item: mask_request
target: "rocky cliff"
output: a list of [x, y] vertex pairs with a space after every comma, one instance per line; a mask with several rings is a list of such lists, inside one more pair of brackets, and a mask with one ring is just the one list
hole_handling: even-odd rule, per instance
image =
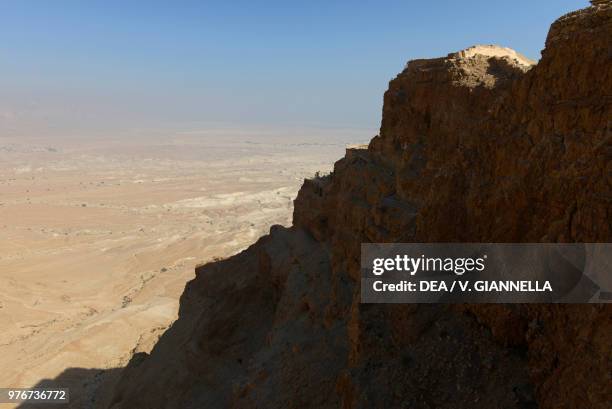
[[111, 408], [524, 408], [609, 408], [612, 312], [608, 305], [360, 305], [359, 272], [360, 242], [609, 242], [612, 238], [612, 47], [612, 8], [607, 1], [594, 6], [564, 16], [552, 25], [541, 60], [536, 65], [511, 49], [481, 45], [436, 59], [411, 61], [391, 83], [385, 95], [381, 131], [367, 146], [349, 148], [330, 175], [305, 181], [295, 202], [294, 225], [288, 229], [277, 226], [250, 248], [233, 257], [200, 267], [182, 295], [179, 319], [162, 337], [150, 355], [136, 354], [104, 406]]

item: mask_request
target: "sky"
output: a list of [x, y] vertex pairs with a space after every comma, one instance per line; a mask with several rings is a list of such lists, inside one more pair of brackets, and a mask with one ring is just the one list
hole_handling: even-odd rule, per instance
[[260, 125], [378, 128], [384, 90], [409, 59], [441, 56], [476, 44], [496, 44], [511, 47], [537, 61], [550, 24], [562, 14], [588, 5], [587, 0], [441, 1], [400, 1], [392, 0], [360, 1], [241, 1], [155, 1], [1, 0], [0, 7], [0, 122], [14, 130], [37, 123], [41, 132], [52, 129], [92, 130], [125, 127], [151, 128], [173, 124], [220, 123], [246, 127]]

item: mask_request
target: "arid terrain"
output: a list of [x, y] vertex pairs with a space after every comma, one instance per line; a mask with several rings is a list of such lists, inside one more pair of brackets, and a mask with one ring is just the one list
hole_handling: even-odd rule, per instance
[[344, 150], [346, 143], [370, 137], [367, 132], [334, 130], [281, 131], [216, 129], [207, 131], [161, 132], [136, 132], [113, 138], [32, 138], [0, 137], [0, 342], [0, 387], [31, 387], [44, 378], [53, 378], [69, 367], [104, 368], [123, 367], [135, 352], [148, 351], [177, 315], [179, 297], [198, 264], [233, 254], [251, 244], [274, 224], [289, 224], [297, 191], [304, 178], [331, 168], [333, 162]]
[[[70, 387], [70, 409], [475, 409], [610, 409], [612, 307], [607, 304], [383, 304], [361, 302], [362, 243], [610, 243], [612, 239], [612, 76], [612, 0], [593, 0], [591, 6], [562, 15], [551, 26], [537, 63], [506, 47], [485, 44], [408, 62], [384, 92], [380, 131], [368, 143], [369, 131], [281, 131], [216, 129], [204, 132], [135, 132], [111, 138], [46, 142], [5, 138], [0, 145], [0, 297], [0, 386]], [[25, 402], [19, 409], [46, 407]]]

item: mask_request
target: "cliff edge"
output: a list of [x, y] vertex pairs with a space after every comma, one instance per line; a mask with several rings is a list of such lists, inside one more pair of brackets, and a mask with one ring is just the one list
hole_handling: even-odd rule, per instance
[[563, 17], [552, 25], [541, 60], [536, 64], [512, 50], [493, 46], [478, 46], [436, 59], [412, 61], [390, 84], [385, 94], [381, 132], [365, 147], [350, 147], [330, 175], [305, 181], [295, 202], [294, 225], [288, 229], [277, 226], [241, 254], [199, 267], [181, 298], [179, 318], [161, 338], [150, 355], [137, 354], [124, 371], [112, 395], [99, 405], [110, 408], [459, 408], [490, 407], [523, 409], [608, 408], [609, 400], [612, 318], [610, 305], [360, 305], [359, 275], [360, 242], [610, 242], [612, 238], [612, 51], [612, 8], [608, 1], [597, 4]]

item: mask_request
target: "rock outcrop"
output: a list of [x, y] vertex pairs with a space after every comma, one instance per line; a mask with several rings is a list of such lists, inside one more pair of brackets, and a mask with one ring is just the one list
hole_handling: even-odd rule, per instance
[[137, 354], [127, 367], [106, 406], [110, 408], [470, 408], [609, 408], [612, 312], [608, 305], [360, 305], [359, 274], [360, 242], [609, 242], [612, 238], [612, 48], [612, 8], [608, 2], [598, 4], [563, 17], [552, 25], [540, 62], [536, 65], [511, 49], [481, 45], [437, 59], [412, 61], [390, 84], [385, 96], [380, 134], [366, 147], [352, 147], [336, 165], [332, 174], [306, 181], [295, 201], [294, 225], [288, 229], [277, 226], [245, 252], [201, 267], [182, 295], [179, 317], [149, 355]]

